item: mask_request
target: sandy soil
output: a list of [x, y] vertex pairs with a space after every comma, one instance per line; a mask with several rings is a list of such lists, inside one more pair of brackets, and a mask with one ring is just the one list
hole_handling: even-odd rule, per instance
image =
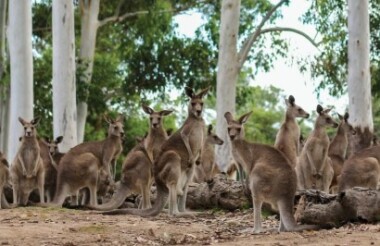
[[[147, 219], [129, 215], [107, 216], [91, 211], [27, 207], [7, 210], [0, 210], [0, 245], [63, 245], [67, 246], [82, 245], [380, 245], [380, 224], [348, 224], [343, 227], [331, 230], [311, 231], [299, 233], [287, 233], [267, 232], [257, 235], [245, 231], [253, 227], [253, 210], [231, 213], [207, 211], [192, 218], [186, 218], [170, 217], [163, 213], [156, 217]], [[278, 220], [273, 217], [265, 218], [264, 228], [270, 230], [278, 227]]]

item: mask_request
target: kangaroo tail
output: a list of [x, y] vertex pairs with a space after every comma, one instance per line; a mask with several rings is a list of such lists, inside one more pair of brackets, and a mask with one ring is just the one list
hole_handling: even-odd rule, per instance
[[149, 217], [158, 215], [161, 212], [165, 205], [167, 201], [169, 195], [169, 191], [167, 187], [162, 183], [160, 182], [156, 182], [157, 192], [157, 197], [155, 202], [152, 208], [146, 209], [124, 209], [114, 210], [102, 213], [102, 214], [107, 215], [114, 215], [127, 214], [138, 215], [144, 217]]
[[320, 226], [316, 225], [299, 225], [297, 224], [293, 214], [293, 199], [286, 199], [290, 201], [280, 201], [278, 202], [278, 206], [280, 214], [281, 223], [283, 223], [284, 228], [280, 228], [280, 230], [289, 231], [287, 232], [294, 231], [315, 230], [321, 229], [320, 228]]
[[121, 206], [124, 202], [126, 198], [130, 193], [128, 188], [127, 185], [121, 182], [120, 183], [120, 184], [116, 191], [115, 195], [114, 193], [110, 201], [104, 204], [93, 206], [87, 206], [88, 208], [101, 211], [108, 211], [116, 209]]

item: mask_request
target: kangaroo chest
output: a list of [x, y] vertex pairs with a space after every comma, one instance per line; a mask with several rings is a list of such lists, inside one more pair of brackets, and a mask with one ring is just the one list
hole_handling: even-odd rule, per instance
[[204, 140], [204, 124], [202, 124], [203, 122], [202, 123], [198, 123], [193, 126], [190, 136], [189, 134], [189, 140], [190, 146], [195, 157], [197, 158], [203, 146]]

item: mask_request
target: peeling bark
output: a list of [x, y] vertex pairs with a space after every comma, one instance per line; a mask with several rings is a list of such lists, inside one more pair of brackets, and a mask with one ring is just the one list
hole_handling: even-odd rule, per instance
[[372, 222], [376, 222], [380, 220], [380, 191], [362, 188], [353, 188], [336, 195], [331, 195], [313, 190], [308, 190], [302, 194], [298, 204], [295, 216], [297, 221], [308, 224], [317, 224], [323, 227], [338, 227], [349, 221]]

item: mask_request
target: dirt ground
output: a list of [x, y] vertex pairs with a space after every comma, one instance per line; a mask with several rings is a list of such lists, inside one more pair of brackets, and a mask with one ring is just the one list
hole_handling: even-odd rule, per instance
[[[0, 245], [63, 245], [67, 246], [82, 245], [249, 245], [380, 245], [380, 224], [348, 224], [340, 228], [330, 230], [312, 231], [297, 233], [287, 233], [267, 232], [256, 235], [245, 231], [252, 228], [253, 222], [252, 209], [241, 212], [219, 212], [208, 211], [191, 218], [168, 217], [165, 212], [156, 217], [147, 219], [129, 215], [107, 216], [90, 211], [67, 209], [25, 207], [0, 211]], [[279, 221], [272, 216], [264, 220], [264, 229], [276, 229]]]

